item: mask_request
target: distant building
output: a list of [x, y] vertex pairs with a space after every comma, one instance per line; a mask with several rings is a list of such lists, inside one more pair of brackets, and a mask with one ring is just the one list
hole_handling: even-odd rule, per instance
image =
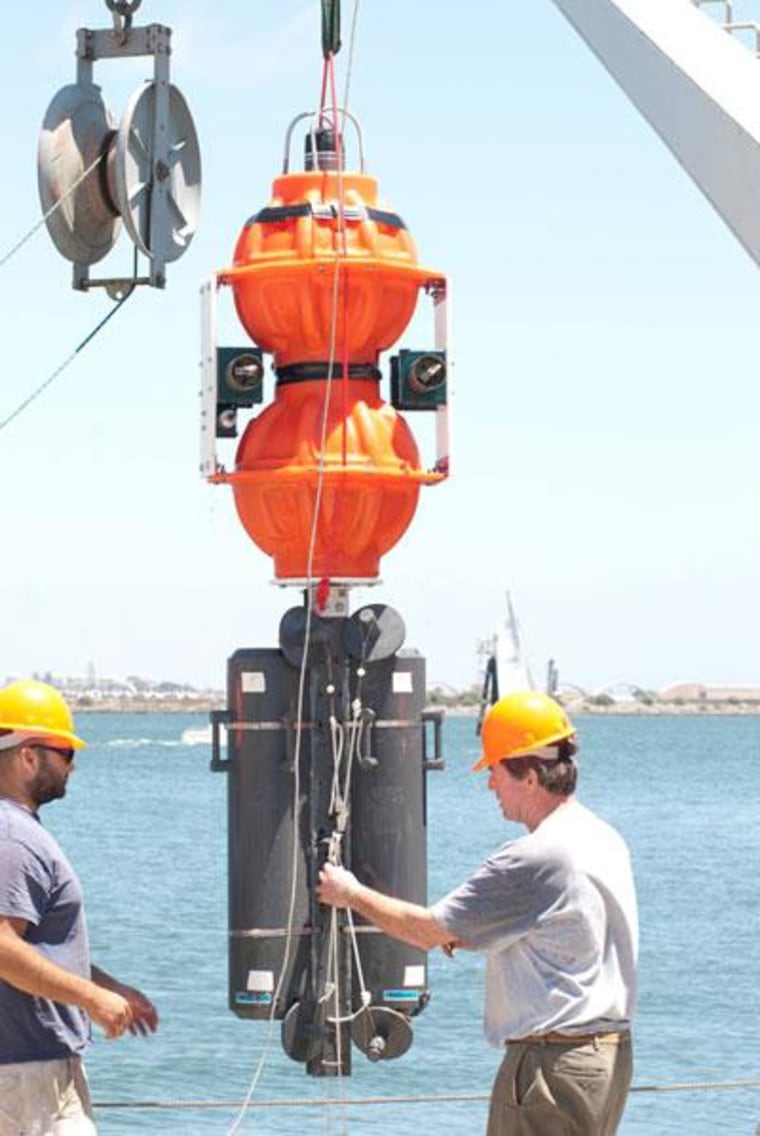
[[760, 703], [760, 686], [729, 686], [709, 685], [692, 682], [680, 682], [667, 687], [659, 692], [659, 699], [666, 702], [706, 702], [710, 703], [723, 702]]

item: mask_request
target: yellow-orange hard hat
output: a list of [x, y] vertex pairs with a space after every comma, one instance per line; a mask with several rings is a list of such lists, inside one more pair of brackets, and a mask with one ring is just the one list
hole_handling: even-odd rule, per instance
[[498, 700], [489, 710], [482, 727], [482, 757], [472, 768], [477, 771], [489, 767], [504, 759], [515, 758], [539, 752], [545, 747], [574, 736], [575, 731], [563, 708], [552, 698], [537, 691], [522, 691], [513, 693]]
[[49, 684], [24, 678], [0, 689], [0, 731], [11, 731], [0, 739], [0, 745], [18, 744], [25, 738], [38, 738], [52, 742], [60, 742], [68, 748], [81, 749], [87, 744], [75, 734], [72, 716], [68, 706], [61, 694]]

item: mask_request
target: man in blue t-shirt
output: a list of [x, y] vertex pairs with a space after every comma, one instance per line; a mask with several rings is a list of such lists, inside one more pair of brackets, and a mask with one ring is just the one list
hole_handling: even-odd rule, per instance
[[426, 949], [441, 945], [450, 955], [457, 946], [481, 951], [486, 957], [485, 1035], [492, 1045], [507, 1049], [492, 1090], [487, 1136], [615, 1136], [624, 1108], [632, 1072], [630, 1027], [636, 1001], [638, 926], [635, 890], [628, 851], [621, 835], [576, 800], [575, 732], [560, 704], [542, 694], [528, 690], [504, 697], [492, 707], [483, 725], [483, 755], [475, 769], [489, 768], [489, 784], [506, 819], [525, 825], [527, 834], [500, 847], [468, 880], [431, 907], [422, 907], [368, 888], [342, 867], [326, 863], [316, 891], [324, 903], [353, 909], [387, 934]]
[[52, 1136], [93, 1136], [95, 1129], [82, 1057], [90, 1042], [90, 1022], [94, 1022], [112, 1039], [128, 1030], [142, 1034], [156, 1030], [159, 1017], [153, 1004], [137, 990], [123, 984], [91, 964], [80, 882], [55, 839], [43, 828], [38, 815], [41, 806], [64, 795], [74, 764], [74, 753], [86, 744], [75, 734], [69, 708], [57, 690], [45, 684], [23, 679], [0, 690], [0, 1136], [12, 1136], [33, 1131]]

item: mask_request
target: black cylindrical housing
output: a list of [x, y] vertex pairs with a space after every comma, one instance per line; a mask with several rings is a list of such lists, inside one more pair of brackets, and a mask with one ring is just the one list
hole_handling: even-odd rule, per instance
[[[367, 666], [362, 701], [373, 708], [376, 718], [371, 734], [370, 752], [354, 763], [351, 800], [351, 867], [360, 880], [379, 891], [424, 905], [427, 901], [426, 805], [422, 713], [425, 702], [425, 659], [413, 652], [401, 652], [389, 660]], [[408, 1015], [417, 1013], [428, 999], [426, 952], [380, 933], [356, 916], [357, 938], [365, 985], [372, 995], [372, 1005], [383, 1005]], [[354, 1010], [360, 1007], [359, 976], [355, 972], [353, 994]]]
[[[290, 957], [274, 1017], [280, 1018], [302, 991], [302, 980], [308, 966], [309, 893], [305, 863], [309, 840], [308, 829], [294, 834], [293, 812], [295, 736], [292, 726], [296, 716], [297, 674], [275, 649], [241, 649], [228, 661], [228, 703], [233, 723], [228, 732], [228, 886], [229, 908], [229, 1006], [240, 1018], [269, 1019], [283, 964], [292, 888], [294, 842], [298, 867]], [[299, 828], [305, 828], [302, 809], [297, 811]], [[300, 761], [303, 772], [306, 745], [302, 741]]]
[[332, 128], [323, 127], [305, 135], [305, 153], [304, 166], [307, 171], [319, 170], [332, 171], [343, 169], [345, 165], [342, 136]]

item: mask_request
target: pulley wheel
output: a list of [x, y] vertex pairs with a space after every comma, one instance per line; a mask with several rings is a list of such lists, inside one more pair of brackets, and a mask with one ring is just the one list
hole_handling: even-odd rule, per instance
[[282, 1048], [292, 1060], [305, 1063], [318, 1051], [318, 1043], [324, 1030], [324, 1009], [309, 1001], [300, 1001], [293, 1004], [283, 1018], [281, 1029]]
[[174, 85], [167, 86], [167, 114], [161, 115], [154, 81], [133, 92], [121, 121], [116, 139], [114, 177], [117, 203], [127, 231], [138, 249], [146, 255], [169, 263], [179, 258], [190, 245], [198, 224], [200, 208], [201, 171], [200, 150], [193, 120], [184, 97]]
[[372, 1061], [389, 1060], [402, 1056], [409, 1048], [413, 1039], [413, 1031], [407, 1018], [398, 1012], [386, 1007], [370, 1007], [360, 1009], [351, 1020], [351, 1033], [352, 1039], [359, 1049]]
[[[41, 206], [45, 214], [60, 202], [59, 206], [45, 221], [57, 250], [69, 261], [89, 266], [99, 261], [111, 250], [119, 235], [121, 224], [117, 209], [106, 187], [105, 170], [109, 145], [114, 135], [114, 121], [104, 104], [98, 87], [94, 85], [71, 84], [60, 89], [51, 102], [44, 117], [38, 144], [38, 184]], [[72, 186], [100, 156], [103, 160], [70, 192]]]
[[353, 614], [344, 625], [343, 638], [345, 650], [355, 659], [370, 663], [389, 658], [396, 654], [404, 642], [406, 631], [403, 620], [399, 613], [390, 606], [378, 604], [364, 606]]
[[[279, 636], [280, 646], [287, 661], [294, 667], [300, 667], [303, 661], [306, 633], [306, 609], [302, 607], [293, 607], [284, 614], [280, 623]], [[309, 652], [322, 647], [330, 653], [334, 651], [339, 639], [341, 621], [326, 619], [312, 613], [309, 628]], [[312, 661], [316, 663], [322, 660], [323, 655], [319, 653], [312, 653]]]

